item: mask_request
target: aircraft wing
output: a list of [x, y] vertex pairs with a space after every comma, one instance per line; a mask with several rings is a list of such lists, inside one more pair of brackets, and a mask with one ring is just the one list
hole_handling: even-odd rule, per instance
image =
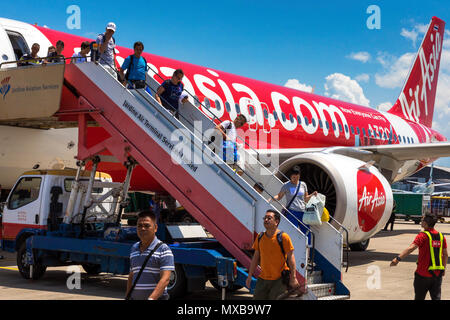
[[434, 184], [434, 187], [436, 187], [450, 185], [450, 183], [443, 183], [439, 184]]
[[278, 155], [280, 164], [290, 158], [299, 154], [319, 152], [339, 154], [358, 159], [365, 162], [374, 162], [375, 166], [379, 168], [388, 181], [392, 182], [402, 179], [398, 175], [399, 169], [408, 161], [414, 161], [426, 163], [431, 162], [440, 157], [450, 157], [450, 142], [437, 142], [433, 143], [413, 144], [406, 145], [402, 144], [376, 145], [370, 146], [348, 147], [347, 146], [322, 148], [310, 148], [280, 149], [276, 150], [272, 149], [259, 149], [258, 152], [260, 155], [272, 157]]
[[370, 146], [350, 147], [343, 146], [341, 147], [315, 148], [307, 148], [271, 149], [258, 149], [259, 154], [268, 156], [279, 155], [281, 162], [299, 154], [319, 152], [336, 153], [357, 158], [364, 161], [376, 160], [382, 156], [391, 158], [398, 161], [417, 160], [422, 160], [433, 159], [443, 157], [450, 157], [450, 142], [439, 142], [435, 143], [413, 144], [405, 145], [401, 144], [379, 145]]

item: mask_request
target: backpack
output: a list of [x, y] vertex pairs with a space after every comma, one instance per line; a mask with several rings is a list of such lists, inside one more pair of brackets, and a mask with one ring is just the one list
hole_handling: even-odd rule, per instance
[[[99, 60], [101, 55], [98, 49], [100, 48], [95, 49], [95, 45], [98, 43], [96, 41], [92, 41], [90, 44], [91, 54], [91, 61], [96, 62]], [[104, 43], [105, 39], [105, 34], [99, 34], [99, 36], [102, 35], [102, 40]], [[114, 37], [112, 37], [114, 45], [116, 43]]]
[[[290, 271], [288, 270], [284, 270], [281, 272], [282, 282], [287, 286], [289, 286], [290, 276]], [[281, 231], [275, 236], [277, 237], [277, 241], [279, 245], [283, 255], [283, 257], [285, 256], [285, 252], [282, 243], [282, 234], [285, 232]], [[264, 232], [261, 232], [258, 236], [258, 247], [259, 245], [260, 240], [264, 234]], [[287, 261], [287, 257], [286, 260], [286, 264], [288, 265]]]
[[[131, 60], [130, 63], [130, 64], [125, 74], [125, 78], [128, 82], [129, 74], [132, 72], [130, 72], [132, 68], [134, 61], [134, 56], [135, 58], [134, 54], [129, 56]], [[144, 60], [146, 68], [147, 70], [147, 63], [146, 59], [142, 56], [141, 56]]]
[[[277, 234], [277, 241], [281, 249], [283, 256], [285, 256], [285, 252], [282, 244], [282, 234], [285, 232], [281, 231]], [[261, 232], [258, 236], [258, 246], [260, 241], [260, 240], [264, 234], [266, 232]]]

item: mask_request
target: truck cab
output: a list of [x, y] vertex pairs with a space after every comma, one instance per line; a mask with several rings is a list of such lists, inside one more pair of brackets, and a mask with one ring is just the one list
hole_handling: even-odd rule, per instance
[[[29, 233], [33, 230], [48, 230], [50, 226], [61, 223], [67, 208], [73, 183], [74, 182], [77, 170], [73, 169], [66, 169], [62, 170], [36, 170], [23, 173], [16, 182], [7, 199], [3, 209], [0, 238], [2, 241], [2, 249], [9, 251], [15, 251], [21, 241], [20, 236], [27, 232]], [[108, 174], [97, 172], [96, 179], [100, 181], [111, 181], [111, 177]], [[81, 180], [87, 182], [89, 179], [90, 172], [83, 170]], [[93, 189], [93, 193], [102, 194], [106, 191], [101, 188]], [[91, 209], [92, 212], [98, 212], [102, 210], [97, 207]]]

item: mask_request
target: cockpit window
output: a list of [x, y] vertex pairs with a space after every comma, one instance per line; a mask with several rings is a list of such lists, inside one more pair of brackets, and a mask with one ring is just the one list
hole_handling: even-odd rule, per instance
[[16, 32], [12, 31], [7, 31], [8, 36], [11, 42], [14, 52], [16, 61], [17, 61], [25, 54], [30, 54], [30, 50], [22, 35]]

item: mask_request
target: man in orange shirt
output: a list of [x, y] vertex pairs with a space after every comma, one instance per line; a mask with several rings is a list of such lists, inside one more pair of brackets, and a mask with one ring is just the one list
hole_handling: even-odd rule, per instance
[[253, 273], [255, 272], [257, 266], [260, 265], [261, 271], [256, 284], [254, 295], [254, 300], [275, 300], [277, 297], [286, 292], [287, 288], [282, 279], [282, 271], [289, 270], [289, 285], [292, 289], [298, 287], [298, 283], [296, 277], [296, 265], [293, 251], [294, 249], [292, 242], [288, 234], [282, 232], [281, 236], [283, 251], [282, 251], [276, 235], [281, 232], [278, 228], [280, 221], [280, 213], [272, 210], [268, 210], [264, 218], [265, 233], [258, 237], [255, 241], [253, 247], [255, 251], [251, 264], [246, 282], [247, 287], [250, 288]]

